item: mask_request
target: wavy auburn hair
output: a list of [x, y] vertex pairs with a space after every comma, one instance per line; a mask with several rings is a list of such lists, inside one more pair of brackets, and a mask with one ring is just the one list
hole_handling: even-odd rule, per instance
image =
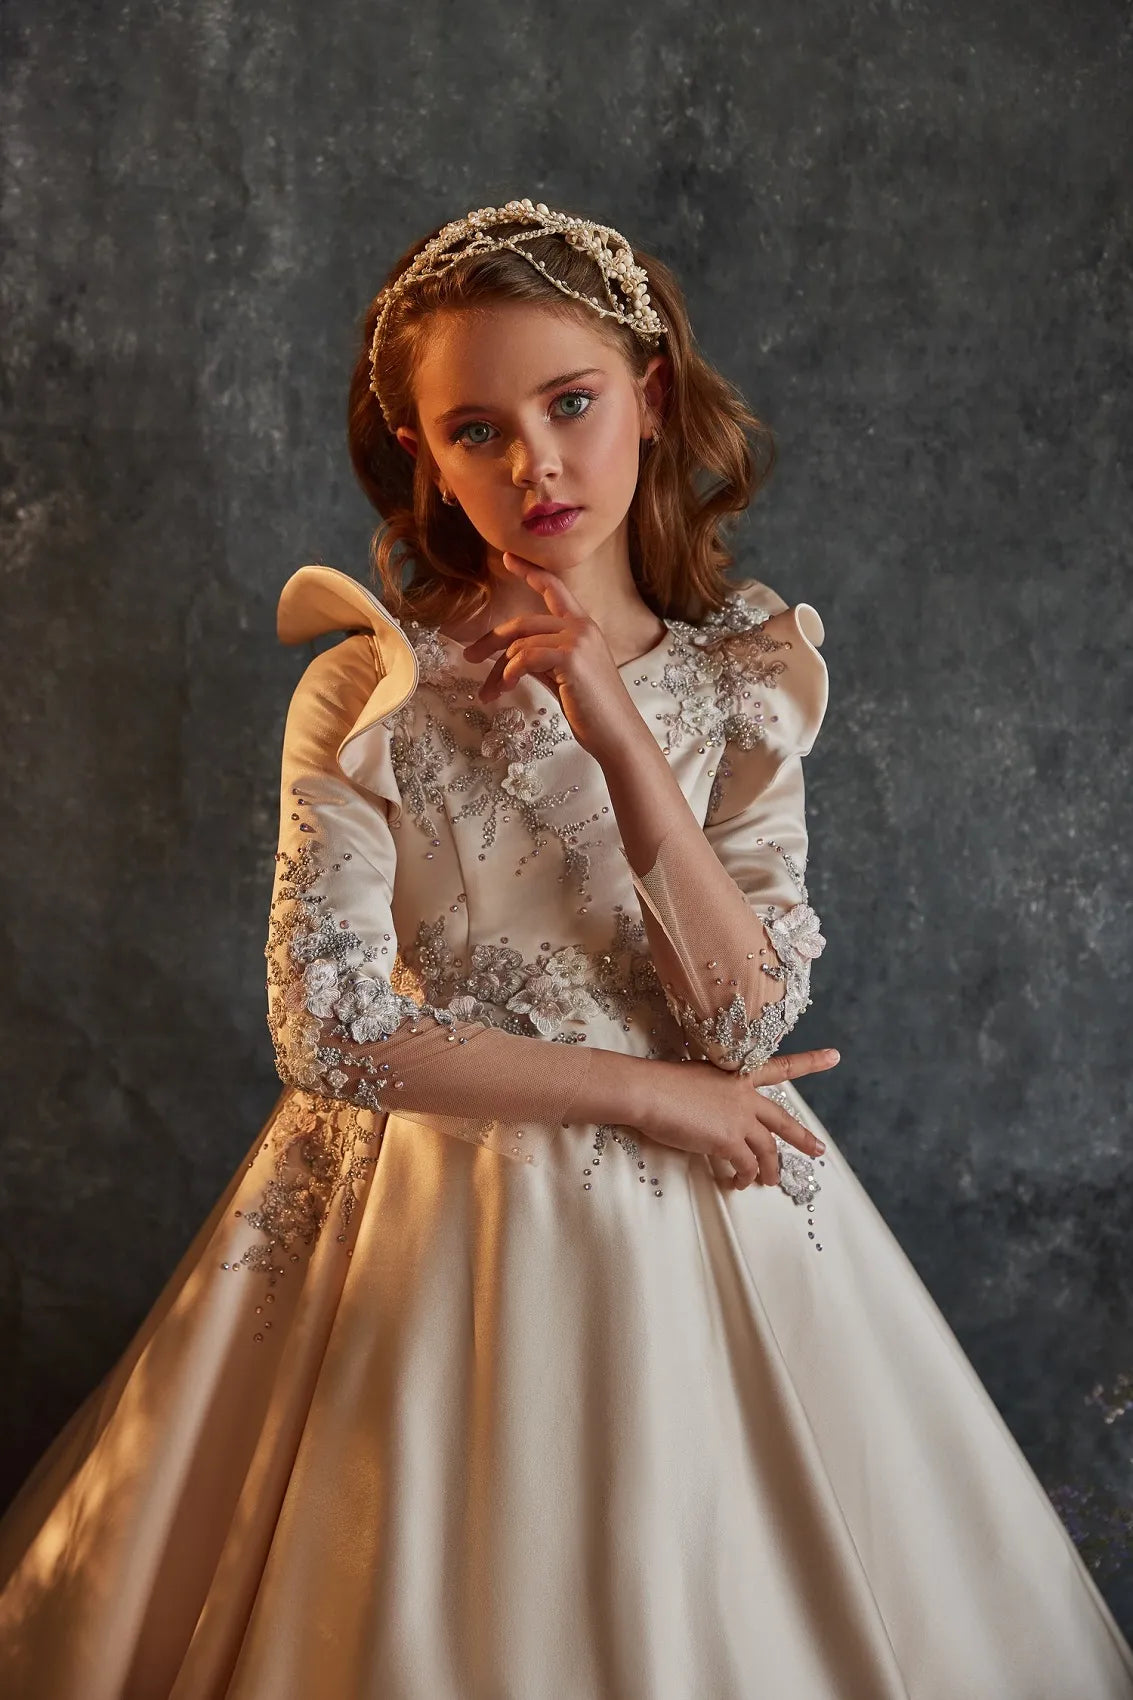
[[[370, 350], [380, 303], [372, 300], [363, 317], [361, 346], [350, 383], [348, 433], [352, 464], [364, 491], [385, 522], [374, 534], [370, 553], [375, 587], [396, 618], [412, 617], [429, 626], [462, 621], [486, 608], [490, 592], [482, 539], [461, 509], [441, 501], [435, 465], [419, 423], [413, 386], [416, 356], [429, 334], [431, 315], [506, 299], [526, 301], [581, 319], [619, 349], [634, 377], [641, 378], [654, 351], [669, 356], [668, 388], [654, 442], [642, 442], [639, 477], [627, 518], [632, 575], [645, 603], [660, 617], [698, 620], [720, 607], [730, 587], [724, 571], [734, 562], [721, 534], [747, 506], [776, 463], [776, 446], [770, 429], [749, 410], [740, 394], [698, 352], [680, 286], [670, 269], [636, 247], [633, 256], [647, 273], [650, 300], [667, 328], [655, 351], [647, 349], [631, 329], [564, 295], [526, 260], [508, 249], [460, 258], [441, 274], [410, 286], [392, 307], [383, 338], [380, 373], [383, 396], [395, 423], [417, 431], [418, 453], [414, 458], [396, 440], [370, 387]], [[596, 261], [555, 234], [524, 242], [524, 248], [566, 286], [605, 301], [603, 279]], [[437, 231], [415, 243], [392, 267], [385, 284], [393, 283]], [[497, 235], [531, 228], [518, 222], [496, 228]]]

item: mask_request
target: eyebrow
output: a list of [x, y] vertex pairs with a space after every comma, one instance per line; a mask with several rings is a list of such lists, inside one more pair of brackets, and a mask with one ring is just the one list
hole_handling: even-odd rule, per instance
[[[530, 399], [534, 399], [557, 387], [588, 376], [603, 375], [603, 368], [590, 368], [579, 369], [559, 375], [548, 380], [532, 392]], [[475, 414], [491, 411], [490, 407], [480, 404], [461, 404], [447, 410], [436, 417], [435, 425], [442, 426], [465, 414]]]

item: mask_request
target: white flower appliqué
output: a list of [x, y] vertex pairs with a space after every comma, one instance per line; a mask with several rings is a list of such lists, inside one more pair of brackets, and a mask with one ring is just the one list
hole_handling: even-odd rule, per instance
[[808, 903], [803, 902], [796, 905], [772, 922], [765, 924], [765, 930], [781, 961], [793, 955], [800, 963], [816, 959], [825, 948], [826, 940], [820, 930], [820, 919]]

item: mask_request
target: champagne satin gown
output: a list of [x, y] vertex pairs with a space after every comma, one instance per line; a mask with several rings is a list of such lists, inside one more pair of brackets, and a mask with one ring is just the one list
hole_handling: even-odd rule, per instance
[[[534, 679], [484, 705], [475, 690], [487, 672], [439, 630], [395, 621], [370, 593], [332, 568], [304, 567], [285, 585], [278, 616], [284, 642], [347, 633], [313, 660], [295, 692], [285, 733], [279, 845], [267, 951], [269, 1016], [283, 1092], [127, 1350], [59, 1433], [0, 1522], [0, 1693], [8, 1700], [1130, 1700], [1133, 1655], [1049, 1500], [935, 1304], [829, 1133], [817, 1161], [782, 1144], [779, 1186], [729, 1189], [730, 1166], [658, 1145], [631, 1127], [579, 1119], [595, 1048], [748, 1071], [779, 1047], [809, 1000], [810, 968], [824, 941], [806, 893], [802, 764], [827, 710], [820, 616], [749, 581], [703, 625], [670, 619], [657, 647], [619, 670], [716, 856], [692, 878], [687, 823], [677, 822], [644, 877], [626, 859], [600, 765], [577, 745], [557, 704]], [[819, 1131], [805, 1099], [790, 1086], [764, 1089]]]

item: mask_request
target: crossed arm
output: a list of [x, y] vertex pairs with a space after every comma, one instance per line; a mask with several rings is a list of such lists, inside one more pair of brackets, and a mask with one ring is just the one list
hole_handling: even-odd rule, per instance
[[[286, 1083], [367, 1107], [423, 1116], [449, 1133], [527, 1160], [555, 1125], [569, 1120], [637, 1122], [648, 1061], [580, 1046], [555, 1045], [456, 1018], [391, 983], [398, 946], [391, 903], [396, 853], [383, 804], [348, 780], [336, 761], [339, 746], [373, 687], [373, 664], [361, 639], [342, 644], [311, 665], [293, 701], [285, 737], [280, 838], [268, 953], [270, 1016], [280, 1074]], [[702, 830], [643, 720], [603, 765], [658, 973], [691, 1055], [746, 1074], [770, 1056], [807, 1001], [809, 959], [822, 947], [798, 872], [805, 855], [800, 761], [790, 758], [743, 811]]]
[[669, 1007], [684, 1033], [688, 1055], [727, 1070], [748, 1073], [768, 1060], [809, 1003], [810, 963], [824, 948], [817, 917], [807, 902], [803, 874], [807, 844], [801, 757], [785, 760], [753, 800], [727, 820], [701, 828], [664, 755], [644, 722], [629, 726], [602, 764], [653, 956]]

